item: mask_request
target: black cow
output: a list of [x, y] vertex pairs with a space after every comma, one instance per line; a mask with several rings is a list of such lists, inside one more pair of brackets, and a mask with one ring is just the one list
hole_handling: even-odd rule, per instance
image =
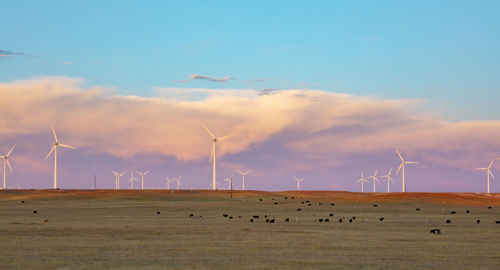
[[351, 219], [353, 218], [349, 219], [349, 221], [351, 224], [353, 220]]
[[338, 221], [340, 223], [344, 222], [343, 221], [341, 217]]
[[456, 214], [456, 211], [451, 211], [450, 214]]
[[356, 218], [357, 217], [353, 216], [352, 219], [355, 220]]
[[430, 233], [435, 234], [442, 234], [442, 231], [440, 229], [434, 228], [436, 229], [432, 229], [431, 228]]
[[259, 199], [259, 201], [263, 201], [263, 199]]
[[318, 220], [320, 223], [323, 222], [323, 219], [318, 219]]
[[479, 219], [475, 221], [477, 222], [475, 223], [480, 224], [480, 220]]
[[492, 209], [492, 206], [488, 206], [488, 209]]
[[159, 215], [160, 213], [160, 211], [157, 211], [156, 214]]
[[272, 219], [271, 218], [270, 223], [276, 223], [276, 220], [274, 219]]
[[22, 202], [21, 200], [21, 203], [25, 203], [24, 199]]
[[277, 202], [273, 203], [276, 205], [279, 203]]
[[287, 218], [286, 217], [285, 222], [289, 222], [289, 218]]
[[229, 219], [233, 219], [233, 216], [229, 216]]
[[266, 223], [269, 223], [270, 220], [268, 219], [266, 219]]
[[223, 214], [223, 217], [228, 217], [230, 215], [226, 214]]
[[466, 210], [466, 213], [470, 213], [470, 210]]
[[420, 208], [416, 208], [416, 211], [420, 211]]
[[37, 210], [33, 210], [33, 213], [36, 214], [39, 212]]
[[451, 220], [447, 219], [449, 220], [446, 220], [446, 224], [451, 224]]
[[381, 222], [384, 221], [384, 217], [382, 217], [378, 220]]
[[299, 208], [295, 211], [301, 211], [301, 208]]
[[260, 217], [258, 215], [254, 215], [254, 216], [252, 217], [256, 219]]
[[330, 213], [329, 216], [331, 217], [335, 214], [332, 213]]
[[500, 224], [500, 221], [498, 220], [495, 221], [496, 224]]
[[376, 204], [374, 204], [373, 207], [378, 207], [378, 205]]
[[329, 219], [327, 218], [323, 221], [325, 222], [329, 222]]
[[332, 206], [336, 205], [332, 202], [332, 203], [329, 204]]
[[308, 203], [308, 206], [312, 206], [312, 204], [310, 203]]
[[254, 219], [250, 219], [250, 222], [253, 223], [254, 221]]

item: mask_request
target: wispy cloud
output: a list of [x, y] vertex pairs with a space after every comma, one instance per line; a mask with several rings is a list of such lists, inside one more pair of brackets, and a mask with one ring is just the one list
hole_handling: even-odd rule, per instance
[[204, 75], [190, 75], [193, 80], [208, 80], [214, 82], [226, 82], [233, 79], [231, 76], [226, 76], [222, 78], [218, 78], [210, 76]]
[[37, 57], [34, 55], [28, 54], [21, 52], [16, 52], [5, 50], [0, 49], [0, 57], [18, 56], [22, 56]]
[[176, 80], [173, 82], [178, 83], [184, 84], [189, 83], [189, 80], [185, 79], [187, 80]]
[[244, 81], [243, 83], [250, 85], [252, 85], [258, 83], [272, 80], [272, 78], [258, 78], [260, 79], [248, 80]]
[[265, 88], [267, 89], [262, 89], [258, 91], [257, 95], [262, 96], [266, 95], [270, 95], [275, 94], [281, 90], [277, 88]]

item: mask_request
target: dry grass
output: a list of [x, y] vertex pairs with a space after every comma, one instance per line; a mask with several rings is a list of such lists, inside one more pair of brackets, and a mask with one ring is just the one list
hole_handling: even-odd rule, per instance
[[[434, 194], [430, 193], [390, 194], [367, 194], [336, 192], [285, 192], [275, 193], [255, 192], [235, 193], [234, 199], [229, 199], [226, 192], [192, 191], [121, 191], [0, 191], [0, 269], [252, 269], [498, 269], [500, 264], [500, 224], [495, 224], [495, 220], [500, 220], [499, 195], [487, 196], [479, 194]], [[279, 221], [275, 224], [265, 223], [264, 215], [273, 216]], [[428, 232], [432, 227], [444, 230], [444, 235], [433, 235]], [[260, 215], [260, 219], [253, 223], [248, 222], [252, 215]], [[330, 218], [330, 223], [318, 223], [317, 218]], [[234, 219], [223, 218], [222, 213], [229, 213]], [[310, 199], [312, 206], [300, 203]], [[347, 221], [353, 216], [357, 217], [352, 224]], [[348, 218], [342, 223], [336, 221], [342, 217]], [[445, 219], [452, 219], [452, 224], [445, 224]], [[283, 222], [286, 217], [292, 220], [288, 223]], [[329, 201], [335, 201], [335, 206], [330, 206]], [[451, 215], [450, 210], [455, 210], [457, 214]], [[189, 218], [190, 213], [195, 214], [195, 218]], [[476, 224], [476, 219], [481, 219], [481, 224]], [[418, 206], [422, 211], [415, 211]], [[386, 218], [382, 223], [380, 217]], [[36, 209], [38, 214], [31, 213]]]

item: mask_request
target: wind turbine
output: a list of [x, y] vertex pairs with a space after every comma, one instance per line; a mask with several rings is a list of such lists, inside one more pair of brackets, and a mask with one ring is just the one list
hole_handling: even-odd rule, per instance
[[393, 182], [392, 177], [390, 176], [392, 172], [392, 168], [391, 168], [387, 175], [381, 176], [381, 178], [387, 178], [387, 192], [390, 192], [390, 182]]
[[373, 179], [373, 192], [376, 192], [376, 182], [380, 182], [379, 181], [376, 175], [377, 175], [378, 170], [375, 170], [374, 175], [367, 178], [370, 179], [370, 178]]
[[150, 171], [151, 170], [148, 170], [142, 173], [138, 171], [136, 171], [140, 176], [141, 174], [142, 185], [142, 189], [144, 189], [144, 176], [148, 174]]
[[131, 182], [131, 189], [134, 189], [133, 186], [134, 181], [137, 180], [134, 176], [133, 171], [131, 171], [131, 177], [128, 181], [130, 184]]
[[293, 177], [297, 182], [297, 191], [300, 191], [300, 182], [304, 180], [304, 178], [301, 178]]
[[495, 160], [494, 158], [490, 163], [488, 167], [484, 168], [477, 168], [477, 170], [486, 170], [487, 172], [487, 193], [490, 193], [490, 174], [492, 178], [495, 178], [490, 169], [491, 169], [492, 166]]
[[370, 183], [364, 178], [364, 176], [363, 171], [362, 170], [361, 178], [355, 182], [357, 183], [361, 182], [361, 192], [364, 192], [364, 182]]
[[16, 145], [14, 144], [8, 153], [4, 156], [0, 156], [0, 158], [4, 159], [3, 166], [3, 188], [5, 191], [6, 187], [6, 166], [8, 165], [9, 168], [12, 174], [13, 170], [9, 161], [8, 158], [12, 152]]
[[243, 172], [239, 170], [237, 170], [238, 173], [242, 175], [242, 189], [244, 192], [245, 188], [245, 176], [252, 171], [250, 170], [249, 170], [245, 172]]
[[177, 186], [176, 184], [176, 189], [179, 189], [180, 183], [180, 182], [182, 175], [177, 178], [173, 178], [173, 181], [177, 181], [176, 182]]
[[120, 189], [120, 177], [124, 175], [126, 172], [119, 173], [115, 171], [112, 171], [112, 172], [115, 176], [115, 189]]
[[213, 190], [216, 190], [216, 143], [217, 141], [221, 141], [230, 137], [232, 136], [230, 135], [219, 138], [215, 138], [217, 137], [204, 125], [202, 125], [212, 138], [213, 142], [212, 151], [210, 157], [210, 162], [213, 162]]
[[232, 176], [231, 176], [228, 178], [227, 178], [223, 180], [228, 182], [228, 190], [232, 190]]
[[402, 192], [405, 192], [405, 165], [410, 164], [415, 164], [419, 162], [405, 161], [404, 160], [400, 153], [396, 148], [395, 150], [401, 160], [401, 163], [396, 173], [396, 175], [398, 174], [401, 168], [402, 168]]
[[54, 153], [54, 189], [57, 189], [57, 152], [58, 146], [60, 146], [64, 148], [75, 149], [77, 149], [75, 147], [59, 143], [58, 140], [55, 130], [53, 125], [51, 126], [54, 137], [53, 147], [52, 148], [45, 158], [46, 161], [53, 151]]

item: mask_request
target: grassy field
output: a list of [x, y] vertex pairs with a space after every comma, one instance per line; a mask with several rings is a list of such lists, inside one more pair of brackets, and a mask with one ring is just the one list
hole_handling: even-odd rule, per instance
[[[500, 225], [494, 222], [500, 219], [500, 195], [468, 194], [397, 193], [385, 194], [334, 192], [284, 192], [276, 193], [254, 192], [235, 193], [234, 199], [228, 198], [227, 192], [191, 191], [88, 191], [0, 191], [0, 269], [500, 269]], [[443, 235], [435, 235], [428, 233], [432, 228], [441, 228]], [[265, 223], [265, 215], [276, 219], [278, 223]], [[318, 222], [319, 218], [330, 218], [330, 223]], [[261, 216], [253, 222], [249, 222], [253, 215]], [[234, 219], [222, 217], [225, 212]], [[444, 223], [449, 218], [452, 224]], [[344, 217], [342, 224], [337, 221]]]

